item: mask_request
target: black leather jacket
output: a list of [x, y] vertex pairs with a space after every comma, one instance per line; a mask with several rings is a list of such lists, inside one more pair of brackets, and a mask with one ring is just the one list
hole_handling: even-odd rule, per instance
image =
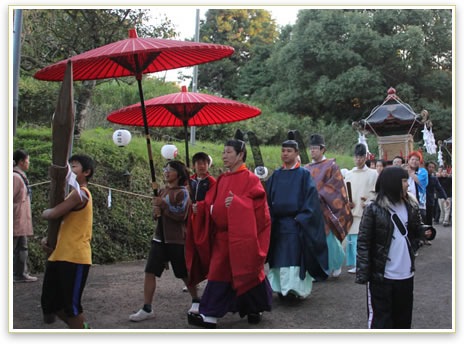
[[[364, 211], [359, 229], [357, 245], [357, 255], [356, 259], [357, 269], [355, 282], [361, 284], [368, 282], [381, 282], [384, 278], [385, 266], [387, 261], [394, 228], [390, 212], [386, 209], [392, 204], [386, 199], [374, 201], [367, 205]], [[409, 194], [409, 200], [406, 205], [407, 206], [408, 218], [407, 228], [408, 232], [408, 247], [411, 260], [411, 271], [414, 271], [414, 253], [410, 244], [414, 240], [418, 238], [422, 239], [424, 230], [423, 224], [419, 210], [417, 201], [412, 194]]]

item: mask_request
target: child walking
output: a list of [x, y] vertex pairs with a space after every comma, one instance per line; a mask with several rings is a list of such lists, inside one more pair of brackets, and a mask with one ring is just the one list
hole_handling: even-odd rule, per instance
[[93, 219], [91, 194], [87, 188], [88, 181], [94, 173], [95, 163], [93, 159], [86, 155], [76, 154], [69, 159], [71, 170], [75, 175], [80, 191], [73, 189], [65, 200], [53, 208], [44, 210], [41, 216], [47, 219], [62, 219], [58, 234], [56, 248], [52, 250], [47, 244], [47, 238], [42, 239], [41, 244], [44, 250], [51, 254], [47, 261], [42, 290], [41, 303], [45, 323], [53, 323], [57, 316], [73, 329], [89, 328], [84, 321], [83, 309], [81, 303], [81, 299], [91, 264], [91, 248], [90, 243], [92, 235], [92, 225]]
[[[191, 202], [188, 191], [185, 185], [188, 179], [188, 173], [184, 164], [178, 161], [169, 161], [163, 170], [166, 188], [160, 190], [159, 197], [153, 198], [153, 216], [158, 219], [158, 224], [154, 234], [145, 269], [144, 290], [144, 305], [138, 312], [130, 315], [129, 320], [136, 322], [152, 318], [155, 316], [152, 306], [153, 298], [156, 288], [157, 280], [165, 269], [167, 262], [171, 262], [175, 277], [183, 280], [186, 286], [188, 281], [188, 275], [185, 260], [184, 249], [186, 226]], [[199, 300], [196, 286], [194, 287], [189, 287], [188, 290], [192, 297], [192, 303], [199, 303]]]

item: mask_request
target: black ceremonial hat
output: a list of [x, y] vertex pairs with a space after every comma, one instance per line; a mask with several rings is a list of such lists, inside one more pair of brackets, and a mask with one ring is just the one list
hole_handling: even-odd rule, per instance
[[297, 151], [299, 151], [299, 148], [298, 143], [295, 139], [295, 134], [292, 130], [288, 132], [288, 139], [282, 143], [282, 147], [286, 147], [293, 148]]
[[313, 134], [314, 135], [311, 135], [309, 144], [311, 145], [309, 146], [325, 146], [325, 142], [324, 137], [319, 134]]
[[366, 146], [362, 143], [357, 143], [355, 147], [354, 154], [356, 156], [366, 156], [367, 152]]

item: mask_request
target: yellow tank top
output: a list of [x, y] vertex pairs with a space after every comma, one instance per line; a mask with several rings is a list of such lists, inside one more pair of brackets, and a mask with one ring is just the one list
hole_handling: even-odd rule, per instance
[[88, 193], [89, 199], [85, 207], [76, 211], [71, 211], [63, 217], [58, 234], [56, 248], [49, 257], [49, 261], [63, 261], [81, 264], [92, 264], [90, 243], [92, 235], [92, 223], [93, 219], [92, 206], [92, 197], [87, 188], [81, 186], [81, 189]]

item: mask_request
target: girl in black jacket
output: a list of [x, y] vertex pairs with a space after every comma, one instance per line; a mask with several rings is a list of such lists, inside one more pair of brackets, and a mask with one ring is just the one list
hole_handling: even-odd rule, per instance
[[400, 167], [388, 167], [382, 171], [378, 178], [375, 190], [377, 194], [376, 200], [368, 205], [364, 211], [359, 230], [357, 246], [357, 262], [356, 283], [367, 284], [368, 328], [374, 328], [411, 329], [413, 297], [414, 255], [411, 245], [412, 240], [424, 236], [430, 238], [432, 233], [422, 222], [417, 201], [413, 195], [408, 193], [408, 172]]

